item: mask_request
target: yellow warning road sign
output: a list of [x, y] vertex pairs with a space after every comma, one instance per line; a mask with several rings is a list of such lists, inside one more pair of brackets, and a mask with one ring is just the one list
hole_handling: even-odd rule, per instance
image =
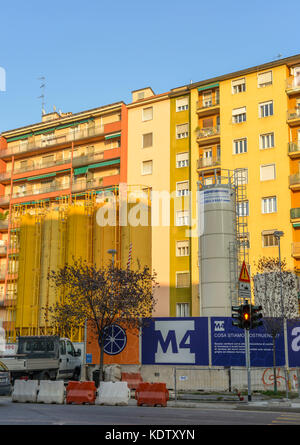
[[243, 262], [239, 278], [239, 281], [246, 282], [250, 282], [250, 278], [245, 261], [243, 261]]

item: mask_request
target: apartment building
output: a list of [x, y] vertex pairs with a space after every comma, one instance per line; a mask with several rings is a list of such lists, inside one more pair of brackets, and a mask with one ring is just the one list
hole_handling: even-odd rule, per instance
[[[39, 332], [30, 329], [36, 329], [41, 322], [39, 312], [41, 301], [49, 292], [43, 283], [46, 279], [47, 273], [54, 264], [61, 264], [71, 255], [88, 259], [95, 257], [98, 264], [97, 245], [88, 224], [92, 224], [87, 216], [92, 214], [91, 209], [96, 197], [110, 192], [122, 182], [127, 182], [127, 109], [123, 102], [113, 104], [74, 114], [53, 112], [42, 116], [42, 121], [25, 127], [3, 132], [0, 139], [0, 205], [2, 212], [2, 218], [0, 222], [1, 242], [0, 267], [0, 316], [7, 331], [15, 331], [15, 327], [27, 326], [27, 333]], [[101, 262], [107, 256], [103, 250]], [[69, 214], [68, 223], [66, 216], [67, 210]], [[111, 243], [118, 241], [110, 238]], [[69, 253], [63, 252], [63, 246]], [[22, 229], [20, 235], [20, 219]]]
[[[142, 189], [150, 191], [152, 202], [152, 222], [151, 245], [152, 268], [157, 274], [158, 288], [155, 295], [157, 302], [155, 309], [155, 316], [169, 316], [170, 312], [170, 224], [169, 220], [170, 200], [170, 100], [167, 92], [157, 96], [149, 86], [132, 92], [132, 102], [127, 104], [128, 114], [128, 136], [127, 179], [129, 187], [136, 186]], [[133, 244], [133, 251], [139, 247]], [[146, 239], [142, 243], [145, 248]]]

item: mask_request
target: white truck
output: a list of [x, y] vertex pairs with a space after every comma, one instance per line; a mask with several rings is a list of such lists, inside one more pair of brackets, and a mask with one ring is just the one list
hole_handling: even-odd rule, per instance
[[0, 356], [0, 361], [6, 365], [10, 372], [12, 381], [22, 378], [41, 380], [54, 380], [67, 379], [78, 380], [80, 377], [81, 367], [80, 350], [75, 351], [73, 344], [69, 339], [56, 336], [20, 336], [18, 339], [18, 347], [16, 355], [10, 356]]

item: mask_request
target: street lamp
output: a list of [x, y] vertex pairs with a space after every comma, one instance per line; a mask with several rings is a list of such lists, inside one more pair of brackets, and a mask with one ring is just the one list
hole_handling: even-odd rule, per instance
[[288, 380], [288, 371], [287, 350], [287, 330], [285, 312], [284, 308], [283, 293], [282, 271], [281, 260], [280, 239], [280, 238], [284, 236], [284, 232], [280, 231], [276, 231], [275, 230], [274, 235], [278, 242], [279, 256], [280, 279], [280, 288], [281, 304], [283, 321], [284, 331], [285, 354], [285, 362], [286, 384], [286, 396], [288, 399], [288, 387], [289, 383]]
[[283, 237], [284, 233], [285, 232], [280, 231], [276, 231], [275, 230], [274, 235], [278, 242], [279, 255], [279, 259], [280, 277], [280, 291], [281, 301], [282, 313], [282, 317], [285, 318], [284, 311], [283, 292], [282, 274], [281, 261], [281, 257], [280, 242], [280, 238]]

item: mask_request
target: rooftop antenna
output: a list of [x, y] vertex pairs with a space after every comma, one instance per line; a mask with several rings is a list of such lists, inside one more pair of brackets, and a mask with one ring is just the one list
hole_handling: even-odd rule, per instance
[[40, 99], [42, 99], [42, 115], [46, 114], [45, 113], [45, 88], [46, 84], [45, 81], [45, 77], [41, 77], [37, 79], [42, 81], [41, 82], [40, 88], [42, 92], [41, 96], [37, 97]]

